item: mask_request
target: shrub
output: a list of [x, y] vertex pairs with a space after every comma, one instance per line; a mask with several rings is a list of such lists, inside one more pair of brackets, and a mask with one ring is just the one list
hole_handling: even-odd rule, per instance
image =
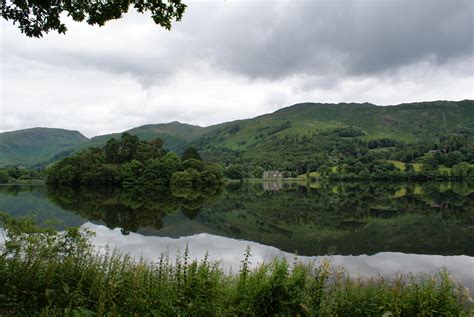
[[0, 184], [3, 183], [8, 183], [10, 179], [10, 178], [7, 172], [2, 170], [1, 172], [0, 170]]

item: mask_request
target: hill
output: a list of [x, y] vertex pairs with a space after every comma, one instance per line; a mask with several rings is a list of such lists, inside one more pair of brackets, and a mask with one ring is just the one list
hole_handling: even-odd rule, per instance
[[382, 107], [367, 103], [361, 104], [350, 103], [332, 104], [310, 103], [297, 104], [253, 119], [243, 120], [215, 129], [192, 142], [193, 146], [199, 148], [204, 156], [217, 161], [262, 165], [265, 169], [270, 168], [293, 170], [299, 165], [304, 165], [301, 170], [306, 170], [307, 164], [299, 164], [322, 154], [326, 160], [337, 160], [337, 157], [358, 147], [358, 143], [388, 143], [384, 146], [375, 146], [375, 151], [383, 151], [398, 143], [413, 144], [424, 142], [438, 142], [443, 136], [462, 135], [474, 139], [474, 101], [467, 100], [458, 102], [444, 101], [416, 103]]
[[[239, 163], [246, 165], [258, 165], [266, 169], [295, 170], [300, 173], [306, 171], [309, 165], [317, 165], [314, 159], [335, 161], [351, 152], [360, 150], [359, 143], [369, 144], [372, 152], [381, 153], [400, 143], [407, 144], [415, 144], [437, 142], [442, 138], [454, 135], [461, 135], [472, 140], [474, 139], [474, 100], [445, 101], [410, 103], [393, 106], [377, 106], [373, 104], [343, 103], [338, 104], [316, 103], [303, 103], [283, 108], [275, 112], [250, 119], [233, 121], [207, 127], [203, 127], [176, 122], [144, 125], [125, 131], [138, 136], [141, 140], [150, 140], [158, 137], [165, 141], [165, 149], [180, 152], [187, 146], [193, 146], [199, 149], [203, 156], [209, 160], [226, 164]], [[88, 147], [101, 147], [112, 137], [119, 138], [121, 133], [102, 135], [88, 139], [76, 132], [77, 139], [67, 141], [70, 135], [64, 135], [65, 140], [55, 133], [53, 137], [42, 136], [38, 129], [29, 129], [0, 134], [0, 165], [19, 164], [32, 165], [59, 158]], [[58, 132], [68, 130], [44, 129]]]
[[[160, 138], [165, 142], [165, 149], [172, 151], [182, 151], [188, 143], [211, 130], [209, 128], [205, 128], [198, 126], [182, 123], [176, 121], [174, 122], [159, 124], [151, 124], [145, 125], [124, 131], [137, 136], [142, 140], [150, 140]], [[92, 138], [87, 142], [84, 143], [77, 147], [79, 149], [90, 147], [103, 147], [110, 138], [114, 138], [118, 139], [123, 132], [97, 136]]]
[[53, 159], [59, 153], [70, 151], [75, 147], [89, 140], [78, 131], [49, 128], [32, 128], [22, 130], [0, 133], [0, 166], [16, 165], [17, 166], [28, 166]]
[[433, 102], [406, 104], [382, 107], [367, 103], [363, 104], [330, 104], [308, 103], [297, 104], [277, 111], [273, 113], [242, 121], [227, 126], [227, 129], [218, 129], [212, 134], [204, 135], [200, 142], [201, 146], [208, 147], [224, 146], [234, 150], [245, 150], [261, 144], [265, 141], [276, 137], [280, 138], [290, 135], [310, 136], [315, 132], [328, 131], [341, 128], [352, 128], [364, 139], [390, 138], [410, 142], [414, 142], [434, 137], [460, 129], [474, 130], [474, 101], [450, 102]]
[[165, 146], [166, 150], [181, 152], [190, 142], [213, 129], [213, 127], [203, 127], [176, 122], [172, 122], [161, 124], [150, 124], [138, 127], [118, 133], [97, 136], [89, 139], [78, 132], [60, 129], [36, 128], [0, 133], [0, 166], [18, 165], [23, 166], [45, 165], [64, 157], [90, 147], [103, 147], [110, 138], [114, 138], [119, 139], [123, 132], [128, 132], [131, 134], [136, 135], [143, 140], [149, 140], [160, 138], [165, 141]]

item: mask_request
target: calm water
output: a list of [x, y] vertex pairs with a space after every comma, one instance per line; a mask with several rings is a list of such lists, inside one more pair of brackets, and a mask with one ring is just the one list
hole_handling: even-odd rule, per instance
[[95, 231], [94, 244], [99, 247], [109, 245], [138, 256], [155, 259], [164, 251], [174, 254], [188, 245], [192, 257], [199, 258], [208, 252], [211, 259], [220, 259], [224, 267], [237, 269], [246, 247], [251, 246], [253, 264], [276, 257], [297, 257], [305, 261], [321, 261], [329, 258], [334, 265], [342, 265], [352, 274], [359, 274], [364, 277], [380, 274], [389, 277], [397, 273], [416, 272], [433, 273], [444, 267], [473, 291], [474, 287], [474, 185], [465, 183], [385, 184], [381, 183], [327, 184], [256, 183], [252, 184], [231, 184], [221, 191], [204, 193], [166, 193], [140, 188], [121, 190], [106, 188], [96, 188], [88, 190], [77, 190], [27, 186], [0, 186], [0, 209], [16, 216], [35, 213], [39, 221], [54, 219], [60, 222], [54, 225], [59, 229], [73, 225], [85, 226]]

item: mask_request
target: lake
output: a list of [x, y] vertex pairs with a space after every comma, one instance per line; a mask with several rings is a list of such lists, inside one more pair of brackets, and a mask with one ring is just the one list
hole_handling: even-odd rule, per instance
[[300, 183], [267, 182], [263, 183], [231, 183], [221, 190], [203, 193], [169, 192], [135, 187], [126, 189], [102, 188], [77, 189], [40, 186], [0, 186], [0, 209], [16, 217], [34, 213], [40, 223], [55, 219], [54, 225], [59, 231], [66, 226], [84, 226], [96, 232], [93, 242], [99, 248], [107, 246], [155, 261], [165, 251], [172, 256], [182, 252], [188, 246], [192, 258], [201, 258], [208, 252], [210, 259], [220, 260], [223, 267], [237, 271], [247, 246], [251, 247], [252, 265], [278, 257], [296, 258], [305, 261], [318, 262], [328, 260], [335, 266], [343, 266], [350, 274], [365, 277], [380, 275], [390, 278], [399, 273], [433, 273], [445, 268], [470, 289], [474, 291], [474, 183]]

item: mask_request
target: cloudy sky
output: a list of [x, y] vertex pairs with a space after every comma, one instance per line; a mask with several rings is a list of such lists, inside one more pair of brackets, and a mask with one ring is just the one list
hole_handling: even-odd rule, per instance
[[88, 136], [120, 131], [144, 124], [177, 121], [201, 125], [208, 125], [236, 119], [248, 118], [299, 102], [370, 102], [381, 105], [387, 105], [413, 101], [474, 99], [474, 0], [336, 1], [296, 0], [280, 1], [220, 0], [210, 1], [184, 0], [189, 5], [182, 21], [175, 23], [171, 32], [156, 26], [149, 16], [131, 12], [122, 19], [110, 22], [101, 28], [68, 21], [66, 35], [51, 33], [40, 39], [28, 38], [9, 22], [1, 20], [0, 131], [42, 126], [79, 130]]

